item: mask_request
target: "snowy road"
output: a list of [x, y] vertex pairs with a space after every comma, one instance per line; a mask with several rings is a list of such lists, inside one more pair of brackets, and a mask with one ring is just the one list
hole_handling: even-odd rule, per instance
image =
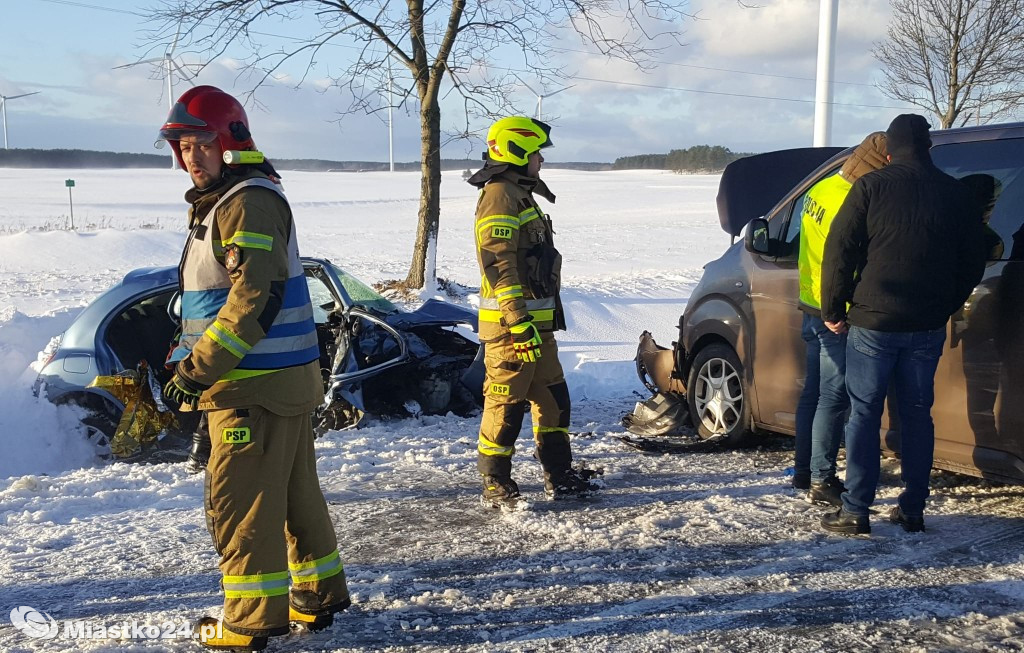
[[[815, 524], [822, 511], [786, 488], [790, 452], [786, 437], [761, 439], [757, 448], [705, 454], [645, 455], [625, 447], [613, 437], [626, 402], [602, 401], [578, 407], [590, 433], [573, 438], [578, 457], [605, 467], [607, 488], [598, 498], [585, 501], [544, 501], [530, 443], [517, 454], [517, 475], [526, 494], [536, 499], [528, 511], [501, 512], [478, 505], [471, 420], [423, 418], [330, 434], [318, 443], [320, 474], [341, 540], [355, 603], [328, 633], [285, 637], [274, 650], [573, 651], [983, 651], [1024, 649], [1020, 542], [1024, 534], [1022, 490], [938, 472], [926, 534], [909, 535], [882, 518], [896, 497], [894, 465], [888, 462], [871, 538], [826, 535]], [[181, 622], [218, 607], [216, 560], [202, 525], [200, 480], [173, 464], [111, 467], [16, 483], [0, 494], [4, 523], [0, 528], [2, 574], [13, 581], [0, 590], [0, 605], [32, 605], [62, 620]], [[127, 642], [56, 640], [38, 643], [9, 627], [0, 630], [0, 649], [11, 651], [122, 650]], [[134, 643], [137, 650], [191, 650], [193, 643]]]
[[[340, 541], [355, 603], [328, 632], [279, 638], [271, 644], [276, 651], [824, 651], [1023, 651], [1024, 643], [1024, 488], [935, 472], [925, 534], [910, 535], [884, 520], [898, 493], [898, 465], [887, 460], [870, 538], [827, 535], [816, 524], [824, 509], [807, 503], [787, 486], [792, 442], [787, 437], [760, 437], [744, 450], [668, 455], [643, 454], [621, 444], [619, 419], [639, 397], [631, 359], [639, 331], [647, 328], [666, 345], [703, 265], [729, 242], [713, 219], [715, 177], [552, 171], [552, 186], [561, 195], [554, 220], [567, 266], [565, 301], [572, 321], [559, 346], [574, 400], [575, 457], [605, 468], [606, 490], [590, 501], [546, 502], [527, 430], [521, 438], [513, 472], [533, 506], [510, 514], [480, 507], [475, 463], [476, 419], [451, 416], [376, 422], [355, 431], [331, 432], [317, 442], [318, 467]], [[72, 415], [32, 399], [22, 371], [51, 337], [67, 326], [81, 306], [133, 267], [174, 263], [184, 236], [178, 228], [182, 180], [167, 171], [80, 173], [82, 217], [107, 227], [78, 233], [18, 230], [59, 222], [59, 204], [36, 201], [52, 185], [63, 192], [61, 172], [0, 171], [9, 200], [0, 213], [0, 651], [194, 651], [192, 641], [113, 637], [33, 639], [11, 626], [5, 615], [18, 606], [33, 606], [63, 624], [76, 620], [98, 630], [133, 620], [155, 628], [183, 625], [220, 605], [218, 563], [202, 519], [202, 481], [176, 464], [96, 466], [85, 458]], [[305, 175], [292, 175], [304, 253], [331, 257], [369, 282], [403, 275], [417, 180], [415, 175]], [[470, 288], [477, 283], [465, 224], [454, 217], [472, 213], [473, 193], [445, 177], [439, 273]], [[143, 179], [131, 206], [110, 205], [102, 184], [118, 187]]]

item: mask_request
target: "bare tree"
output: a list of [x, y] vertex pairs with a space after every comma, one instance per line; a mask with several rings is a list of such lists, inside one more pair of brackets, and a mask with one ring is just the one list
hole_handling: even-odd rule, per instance
[[885, 78], [879, 89], [888, 96], [934, 113], [943, 128], [966, 124], [971, 121], [982, 123], [1012, 114], [1024, 102], [1024, 0], [891, 0], [893, 15], [888, 31], [888, 40], [875, 44], [874, 55], [885, 67]]
[[[249, 71], [257, 73], [252, 92], [279, 73], [283, 64], [294, 59], [304, 63], [306, 75], [311, 74], [319, 58], [326, 58], [325, 46], [343, 44], [354, 48], [343, 53], [343, 72], [332, 76], [333, 84], [351, 94], [351, 104], [343, 113], [357, 111], [376, 112], [388, 106], [382, 97], [392, 80], [399, 86], [394, 106], [415, 105], [419, 115], [421, 138], [421, 193], [417, 234], [406, 286], [418, 288], [433, 280], [433, 255], [439, 223], [442, 131], [440, 99], [453, 93], [461, 99], [460, 128], [451, 130], [452, 137], [469, 137], [473, 119], [514, 112], [515, 73], [528, 73], [545, 83], [565, 76], [565, 71], [553, 62], [561, 39], [571, 34], [607, 57], [628, 61], [642, 69], [652, 64], [652, 55], [678, 38], [687, 2], [681, 0], [410, 0], [400, 3], [378, 0], [168, 0], [150, 15], [158, 26], [153, 41], [164, 41], [181, 23], [192, 48], [201, 51], [209, 62], [231, 48], [245, 47], [250, 56], [243, 62]], [[314, 26], [313, 33], [287, 47], [265, 47], [267, 34], [288, 19], [304, 18]]]

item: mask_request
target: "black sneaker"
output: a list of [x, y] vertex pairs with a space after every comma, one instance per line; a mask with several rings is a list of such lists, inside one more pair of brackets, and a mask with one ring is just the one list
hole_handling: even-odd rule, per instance
[[807, 495], [807, 500], [816, 503], [826, 503], [838, 507], [842, 507], [841, 495], [846, 490], [843, 484], [836, 477], [832, 477], [827, 480], [822, 482], [811, 482]]
[[517, 484], [509, 477], [504, 477], [485, 475], [483, 481], [483, 488], [482, 500], [485, 504], [490, 505], [495, 508], [500, 508], [504, 506], [513, 507], [518, 504], [520, 497], [520, 492]]
[[805, 474], [794, 474], [792, 481], [792, 487], [799, 490], [808, 490], [811, 484], [809, 472]]
[[889, 522], [900, 525], [906, 532], [924, 532], [925, 530], [923, 515], [913, 515], [915, 516], [906, 515], [899, 506], [894, 506], [889, 515]]
[[870, 534], [871, 530], [868, 516], [862, 516], [854, 515], [848, 512], [844, 508], [840, 508], [834, 512], [827, 513], [821, 517], [820, 522], [821, 526], [827, 531], [851, 535], [864, 534]]
[[566, 497], [584, 497], [592, 495], [600, 489], [600, 484], [592, 479], [597, 476], [602, 474], [603, 470], [582, 467], [576, 468], [570, 467], [560, 473], [545, 473], [545, 491], [548, 496], [555, 500]]

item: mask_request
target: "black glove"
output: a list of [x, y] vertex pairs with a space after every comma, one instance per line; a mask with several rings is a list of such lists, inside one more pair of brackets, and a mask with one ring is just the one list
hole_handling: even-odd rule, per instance
[[186, 404], [194, 411], [198, 409], [201, 394], [210, 387], [190, 379], [176, 371], [172, 378], [162, 389], [163, 398], [173, 410], [180, 411]]

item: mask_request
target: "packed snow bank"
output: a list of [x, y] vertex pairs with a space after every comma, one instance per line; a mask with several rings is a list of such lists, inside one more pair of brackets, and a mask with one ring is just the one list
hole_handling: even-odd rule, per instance
[[44, 399], [33, 396], [32, 387], [36, 373], [29, 367], [53, 334], [62, 332], [73, 319], [77, 310], [66, 310], [53, 315], [38, 317], [28, 317], [10, 307], [0, 310], [0, 453], [0, 478], [29, 474], [53, 474], [90, 464], [95, 457], [81, 429], [78, 410], [67, 407], [56, 407]]

